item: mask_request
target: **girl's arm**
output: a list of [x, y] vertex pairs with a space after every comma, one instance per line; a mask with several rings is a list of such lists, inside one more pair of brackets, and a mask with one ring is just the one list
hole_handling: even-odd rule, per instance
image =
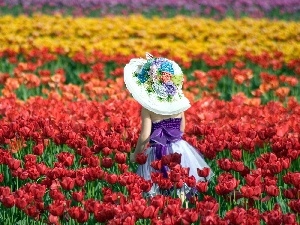
[[134, 162], [136, 158], [136, 155], [144, 150], [149, 141], [150, 137], [151, 129], [151, 121], [150, 114], [148, 110], [144, 108], [142, 108], [141, 113], [142, 123], [141, 132], [139, 136], [135, 150], [130, 156], [130, 160]]
[[183, 111], [182, 113], [182, 118], [180, 128], [181, 132], [184, 132], [185, 128], [185, 116]]

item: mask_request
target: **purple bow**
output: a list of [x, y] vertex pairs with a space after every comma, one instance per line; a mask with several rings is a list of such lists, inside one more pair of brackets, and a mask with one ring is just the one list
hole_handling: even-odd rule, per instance
[[[155, 152], [156, 158], [160, 160], [162, 157], [163, 156], [167, 155], [167, 151], [168, 145], [169, 144], [176, 141], [181, 139], [182, 133], [179, 129], [169, 128], [167, 128], [163, 126], [161, 126], [161, 127], [154, 130], [150, 137], [151, 142], [154, 142], [155, 146]], [[168, 177], [167, 172], [167, 168], [166, 166], [162, 166], [161, 171], [163, 174], [166, 179]]]

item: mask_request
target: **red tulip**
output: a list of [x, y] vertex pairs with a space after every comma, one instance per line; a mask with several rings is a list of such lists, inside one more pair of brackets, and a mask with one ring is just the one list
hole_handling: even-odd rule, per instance
[[238, 149], [235, 149], [231, 150], [231, 155], [233, 159], [238, 161], [242, 159], [242, 151]]
[[209, 168], [205, 167], [202, 169], [197, 168], [197, 172], [199, 177], [204, 177], [204, 178], [208, 177], [210, 170]]
[[157, 183], [160, 188], [164, 190], [169, 190], [172, 186], [172, 182], [168, 179], [163, 178], [159, 180], [158, 183]]
[[85, 190], [84, 192], [84, 190], [80, 190], [82, 191], [74, 192], [72, 193], [72, 197], [75, 201], [80, 202], [84, 199]]
[[158, 210], [160, 209], [153, 207], [155, 206], [149, 205], [151, 206], [146, 207], [145, 211], [143, 213], [142, 217], [145, 218], [156, 218], [158, 214]]
[[76, 220], [80, 217], [80, 208], [76, 206], [72, 206], [72, 207], [68, 209], [68, 213], [70, 216], [72, 218]]
[[290, 204], [288, 204], [292, 211], [294, 211], [294, 212], [299, 214], [300, 212], [300, 199], [296, 199], [298, 200], [292, 200], [288, 203]]
[[290, 188], [285, 190], [284, 190], [283, 194], [286, 198], [291, 199], [295, 199], [300, 198], [300, 190], [296, 188]]
[[245, 178], [246, 184], [250, 186], [258, 186], [262, 184], [262, 181], [261, 170], [256, 170], [258, 171], [253, 171], [253, 173], [251, 174], [246, 175]]
[[140, 182], [140, 186], [141, 190], [143, 190], [145, 192], [149, 192], [152, 186], [152, 184], [151, 180], [147, 181], [144, 181]]
[[58, 225], [61, 223], [59, 222], [60, 220], [58, 216], [55, 216], [51, 214], [50, 213], [48, 217], [48, 222], [51, 224]]
[[184, 224], [188, 225], [194, 223], [198, 220], [199, 217], [197, 212], [194, 210], [185, 210], [182, 214], [181, 216], [182, 224]]
[[171, 161], [171, 154], [166, 155], [162, 156], [161, 161], [162, 161], [162, 165], [169, 165]]
[[215, 187], [216, 193], [220, 195], [225, 195], [229, 193], [235, 189], [238, 186], [239, 182], [239, 181], [234, 178], [231, 174], [227, 173], [222, 173], [218, 178], [218, 183]]
[[262, 190], [260, 186], [249, 186], [245, 185], [240, 188], [241, 193], [244, 197], [249, 198], [258, 199], [261, 194]]
[[196, 188], [200, 193], [204, 193], [207, 192], [208, 188], [208, 182], [206, 182], [200, 181], [196, 183]]
[[63, 189], [67, 190], [71, 190], [73, 189], [75, 184], [75, 180], [73, 178], [69, 177], [63, 177], [61, 182], [60, 182]]
[[64, 166], [68, 166], [67, 167], [72, 165], [74, 160], [74, 155], [72, 153], [66, 152], [61, 152], [55, 156], [57, 157], [57, 158], [59, 162], [63, 163]]
[[38, 164], [36, 164], [36, 167], [38, 171], [41, 175], [46, 175], [49, 170], [49, 168], [42, 162]]
[[281, 225], [282, 223], [282, 213], [280, 208], [278, 204], [276, 203], [273, 210], [262, 213], [261, 218], [265, 221], [267, 225]]
[[156, 170], [160, 170], [162, 167], [162, 165], [161, 160], [154, 160], [156, 161], [152, 161], [150, 165], [152, 165], [150, 166]]
[[10, 208], [14, 206], [15, 204], [15, 199], [13, 195], [11, 194], [3, 196], [3, 199], [1, 201], [2, 203], [5, 207]]
[[29, 178], [33, 180], [35, 180], [39, 178], [40, 176], [40, 174], [36, 167], [37, 166], [31, 166], [31, 167], [27, 169], [28, 175]]
[[36, 155], [42, 155], [44, 151], [44, 145], [41, 143], [39, 143], [33, 147], [33, 153]]
[[278, 187], [274, 185], [269, 185], [271, 186], [265, 186], [265, 190], [268, 195], [271, 196], [278, 196], [279, 194], [279, 189]]
[[171, 156], [170, 162], [176, 163], [179, 164], [181, 163], [181, 157], [182, 155], [176, 152], [169, 155]]
[[117, 153], [116, 153], [115, 157], [115, 161], [119, 164], [124, 164], [126, 161], [126, 154], [124, 153], [119, 152]]
[[142, 165], [146, 163], [147, 159], [148, 156], [146, 154], [142, 153], [138, 153], [136, 156], [136, 162], [137, 164]]
[[35, 205], [30, 205], [26, 208], [24, 209], [26, 210], [24, 210], [27, 215], [33, 218], [39, 219], [37, 217], [39, 216], [40, 212]]
[[20, 198], [16, 198], [15, 203], [16, 207], [18, 207], [18, 208], [23, 210], [24, 209], [27, 207], [28, 203], [26, 199], [27, 198], [22, 197]]
[[231, 210], [226, 213], [225, 218], [226, 219], [230, 221], [230, 224], [245, 224], [246, 222], [246, 210], [242, 208], [235, 207], [235, 208]]
[[56, 216], [60, 216], [64, 214], [63, 213], [65, 209], [65, 202], [63, 201], [58, 200], [54, 200], [49, 206], [49, 211], [52, 215]]
[[245, 167], [244, 163], [240, 161], [233, 161], [231, 165], [231, 169], [235, 171], [240, 172], [244, 171]]
[[231, 170], [232, 161], [226, 158], [224, 159], [220, 159], [217, 161], [218, 165], [222, 170], [227, 171]]
[[113, 162], [112, 158], [108, 157], [106, 157], [102, 158], [102, 160], [101, 164], [104, 168], [108, 168], [112, 167], [113, 163]]
[[106, 147], [105, 146], [102, 150], [102, 154], [105, 156], [109, 156], [112, 152], [112, 150], [110, 148]]
[[115, 184], [118, 180], [118, 175], [114, 174], [108, 174], [106, 180], [107, 178], [107, 182], [111, 184]]
[[216, 214], [217, 213], [219, 209], [219, 205], [215, 199], [213, 197], [209, 196], [204, 196], [203, 200], [201, 201], [196, 202], [196, 209], [199, 214], [199, 215], [204, 216], [208, 216], [212, 214]]
[[65, 200], [65, 198], [64, 194], [60, 191], [56, 189], [51, 190], [49, 192], [49, 196], [54, 200]]
[[118, 164], [118, 168], [121, 173], [126, 173], [128, 170], [129, 166], [128, 165], [124, 163], [125, 164]]
[[8, 159], [8, 165], [7, 163], [8, 167], [12, 170], [15, 170], [19, 168], [21, 165], [21, 161], [13, 158], [9, 158], [11, 159]]
[[77, 222], [82, 223], [86, 223], [84, 222], [88, 221], [89, 217], [89, 213], [86, 211], [81, 207], [79, 207], [79, 218], [77, 218]]
[[165, 199], [166, 197], [162, 195], [158, 195], [154, 196], [151, 200], [151, 205], [152, 205], [157, 208], [162, 209], [163, 209], [163, 208], [165, 205], [166, 204]]
[[291, 213], [286, 213], [288, 214], [284, 214], [282, 219], [283, 223], [283, 224], [287, 224], [296, 225], [297, 223], [296, 219], [297, 221], [296, 215]]
[[184, 180], [184, 181], [187, 185], [189, 187], [195, 187], [196, 185], [196, 180], [194, 176], [188, 176], [190, 177], [186, 177]]
[[0, 183], [4, 181], [4, 176], [1, 172], [0, 175]]
[[176, 171], [171, 170], [170, 173], [170, 180], [173, 182], [179, 182], [179, 181], [181, 178], [181, 173]]

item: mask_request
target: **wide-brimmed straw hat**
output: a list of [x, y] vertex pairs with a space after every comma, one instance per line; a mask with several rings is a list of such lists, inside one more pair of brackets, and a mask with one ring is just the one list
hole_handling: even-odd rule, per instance
[[184, 95], [182, 91], [183, 78], [183, 74], [181, 69], [177, 63], [169, 59], [160, 57], [156, 58], [146, 52], [146, 59], [140, 58], [131, 59], [124, 69], [124, 81], [128, 90], [132, 94], [133, 98], [139, 102], [143, 107], [157, 114], [168, 115], [177, 114], [184, 111], [190, 107], [190, 102]]

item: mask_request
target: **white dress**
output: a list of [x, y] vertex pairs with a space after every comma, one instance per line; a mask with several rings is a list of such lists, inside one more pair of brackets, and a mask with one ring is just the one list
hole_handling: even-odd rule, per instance
[[[152, 162], [160, 158], [164, 155], [175, 153], [181, 154], [181, 161], [180, 165], [185, 168], [189, 168], [189, 176], [195, 176], [196, 181], [200, 181], [209, 180], [213, 176], [213, 172], [210, 170], [208, 177], [204, 178], [198, 176], [197, 168], [202, 169], [205, 167], [210, 168], [204, 159], [201, 153], [187, 142], [181, 138], [182, 134], [180, 130], [181, 118], [170, 118], [155, 122], [152, 123], [152, 127], [150, 139], [150, 146], [145, 152], [147, 156], [147, 160], [145, 164], [139, 166], [136, 173], [146, 180], [151, 180], [151, 172], [159, 172], [151, 166]], [[151, 189], [147, 194], [151, 196], [162, 193], [158, 185], [154, 184]], [[186, 194], [196, 189], [192, 190], [185, 184], [181, 190]], [[164, 167], [164, 168], [158, 171], [162, 172], [166, 177], [169, 170], [168, 167]]]

